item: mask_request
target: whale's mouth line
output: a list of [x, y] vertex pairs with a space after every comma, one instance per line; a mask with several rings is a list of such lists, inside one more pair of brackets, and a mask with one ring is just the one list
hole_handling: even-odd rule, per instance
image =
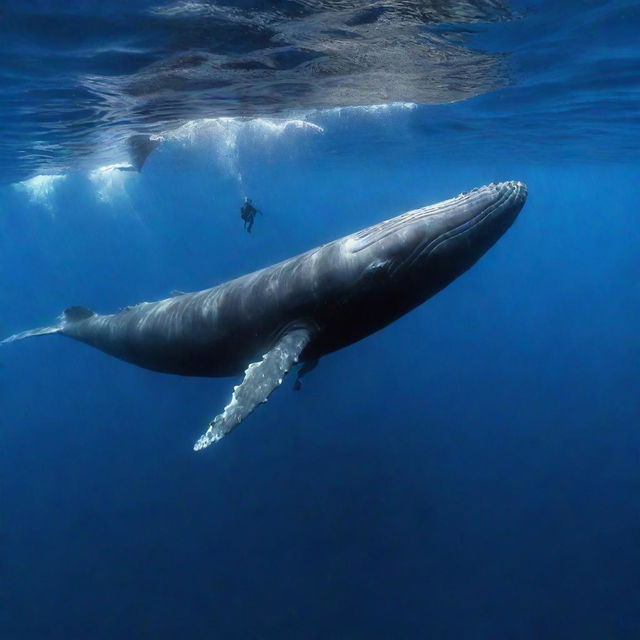
[[[348, 240], [348, 248], [351, 253], [357, 253], [380, 241], [404, 227], [437, 215], [443, 215], [453, 209], [463, 206], [494, 186], [493, 184], [477, 188], [445, 201], [410, 211], [398, 217], [387, 220], [354, 234]], [[498, 198], [487, 205], [489, 207], [496, 203], [501, 202], [505, 195], [509, 194], [512, 190], [511, 185], [501, 191]], [[510, 184], [517, 184], [516, 192], [521, 189], [521, 183], [506, 183]], [[484, 207], [474, 217], [481, 215], [485, 211]]]
[[523, 187], [522, 183], [515, 183], [515, 188], [510, 187], [502, 191], [499, 197], [478, 212], [473, 217], [454, 228], [450, 229], [431, 239], [426, 244], [420, 244], [404, 259], [394, 266], [390, 275], [394, 275], [399, 271], [405, 268], [410, 268], [418, 261], [426, 257], [435, 250], [443, 243], [451, 239], [470, 231], [482, 223], [493, 214], [504, 209], [508, 205], [509, 201], [515, 198], [522, 193]]

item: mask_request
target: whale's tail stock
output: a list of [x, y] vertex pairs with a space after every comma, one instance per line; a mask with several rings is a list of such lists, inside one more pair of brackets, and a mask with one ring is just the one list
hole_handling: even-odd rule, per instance
[[94, 312], [84, 307], [75, 306], [65, 310], [60, 317], [57, 325], [36, 328], [18, 333], [10, 336], [1, 341], [0, 345], [4, 345], [10, 343], [28, 338], [47, 335], [57, 334], [62, 332], [66, 324], [78, 321], [93, 316]]

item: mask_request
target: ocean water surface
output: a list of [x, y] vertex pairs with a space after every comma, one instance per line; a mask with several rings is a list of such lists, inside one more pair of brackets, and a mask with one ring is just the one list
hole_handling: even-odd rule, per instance
[[[0, 12], [0, 337], [52, 322], [65, 307], [81, 304], [106, 314], [138, 302], [210, 287], [393, 216], [493, 181], [520, 180], [528, 183], [529, 199], [514, 226], [471, 270], [425, 304], [377, 334], [325, 358], [294, 393], [292, 377], [227, 439], [197, 454], [191, 447], [240, 380], [182, 378], [142, 370], [56, 335], [0, 346], [1, 439], [0, 636], [8, 640], [197, 639], [441, 639], [636, 638], [640, 636], [640, 194], [638, 187], [640, 10], [637, 2], [457, 0], [384, 2], [327, 0], [132, 1], [117, 7], [110, 3], [7, 0]], [[247, 196], [262, 210], [251, 235], [244, 231], [238, 210]]]

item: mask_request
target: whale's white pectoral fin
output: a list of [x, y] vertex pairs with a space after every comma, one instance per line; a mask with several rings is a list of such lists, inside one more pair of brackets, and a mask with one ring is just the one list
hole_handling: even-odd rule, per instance
[[261, 361], [250, 364], [246, 370], [244, 379], [241, 384], [235, 387], [231, 400], [222, 413], [217, 416], [209, 425], [208, 429], [199, 439], [193, 447], [196, 451], [204, 448], [224, 437], [254, 411], [259, 404], [266, 402], [269, 396], [282, 382], [284, 377], [297, 362], [300, 355], [311, 339], [311, 331], [305, 328], [298, 328], [287, 333], [264, 355]]

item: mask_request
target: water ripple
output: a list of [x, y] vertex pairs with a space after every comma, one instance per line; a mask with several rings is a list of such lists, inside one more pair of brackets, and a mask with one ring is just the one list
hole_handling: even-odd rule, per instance
[[123, 5], [68, 3], [66, 9], [48, 0], [31, 3], [6, 0], [0, 25], [0, 182], [16, 182], [33, 176], [128, 162], [138, 169], [146, 155], [130, 156], [141, 136], [164, 136], [192, 120], [219, 118], [287, 118], [340, 128], [330, 114], [337, 109], [403, 103], [427, 105], [402, 117], [399, 131], [364, 125], [346, 142], [337, 135], [325, 135], [329, 153], [363, 153], [369, 145], [388, 145], [390, 153], [406, 144], [476, 154], [504, 149], [537, 158], [563, 153], [572, 157], [637, 159], [640, 48], [636, 44], [640, 7], [632, 0], [601, 3], [567, 0], [561, 5], [544, 0], [394, 0], [284, 0], [168, 1], [132, 0]]

